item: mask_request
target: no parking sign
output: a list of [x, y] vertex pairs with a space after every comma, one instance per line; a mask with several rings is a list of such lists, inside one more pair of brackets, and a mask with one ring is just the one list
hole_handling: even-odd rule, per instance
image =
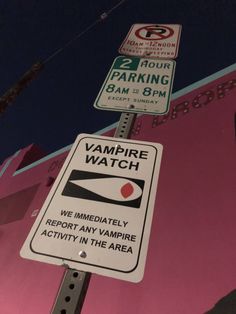
[[119, 50], [120, 54], [143, 57], [162, 58], [167, 58], [172, 59], [177, 57], [178, 50], [181, 30], [181, 25], [173, 24], [169, 25], [163, 24], [133, 24], [128, 34], [122, 44]]

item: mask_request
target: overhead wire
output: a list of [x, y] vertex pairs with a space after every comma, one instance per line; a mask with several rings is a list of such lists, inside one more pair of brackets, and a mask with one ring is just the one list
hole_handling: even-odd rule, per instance
[[67, 41], [65, 45], [59, 48], [46, 58], [45, 60], [34, 63], [28, 71], [10, 88], [0, 97], [0, 114], [4, 112], [8, 106], [12, 103], [21, 92], [25, 88], [29, 85], [31, 81], [35, 79], [46, 64], [53, 60], [57, 55], [61, 53], [74, 42], [80, 38], [99, 23], [103, 21], [115, 10], [128, 0], [121, 0], [110, 9], [104, 12], [94, 21], [84, 29], [78, 33], [68, 41]]
[[64, 46], [59, 48], [53, 53], [49, 56], [43, 61], [43, 64], [45, 64], [49, 62], [55, 57], [63, 51], [74, 42], [80, 38], [85, 34], [91, 29], [98, 24], [103, 21], [115, 10], [119, 7], [125, 2], [128, 0], [121, 0], [110, 9], [109, 10], [104, 12], [94, 21], [84, 29], [67, 42]]

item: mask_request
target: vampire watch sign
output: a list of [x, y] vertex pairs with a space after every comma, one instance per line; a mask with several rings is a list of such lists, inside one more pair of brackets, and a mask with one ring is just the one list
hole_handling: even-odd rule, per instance
[[27, 258], [60, 265], [66, 264], [71, 268], [135, 282], [140, 281], [143, 276], [151, 225], [162, 151], [161, 144], [122, 139], [118, 139], [101, 136], [81, 134], [77, 138], [29, 234], [21, 251], [21, 256]]

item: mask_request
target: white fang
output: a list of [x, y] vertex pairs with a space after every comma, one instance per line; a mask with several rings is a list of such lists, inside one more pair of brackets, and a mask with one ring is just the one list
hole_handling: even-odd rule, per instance
[[112, 200], [121, 201], [129, 201], [134, 200], [141, 196], [142, 190], [137, 184], [127, 179], [119, 178], [102, 178], [98, 179], [73, 180], [68, 181], [88, 190], [101, 196]]

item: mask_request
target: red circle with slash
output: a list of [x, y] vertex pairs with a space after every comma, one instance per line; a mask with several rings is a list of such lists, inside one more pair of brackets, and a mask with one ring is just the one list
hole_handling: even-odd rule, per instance
[[166, 39], [170, 37], [174, 34], [174, 30], [171, 28], [167, 26], [161, 25], [148, 25], [138, 29], [135, 31], [135, 35], [139, 38], [143, 40], [162, 40]]

